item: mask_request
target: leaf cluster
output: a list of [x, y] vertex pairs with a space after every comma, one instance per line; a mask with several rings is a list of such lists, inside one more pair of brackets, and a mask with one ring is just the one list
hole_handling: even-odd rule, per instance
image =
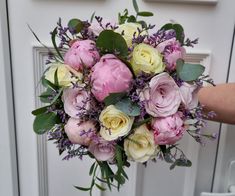
[[55, 84], [51, 83], [50, 81], [46, 80], [44, 76], [42, 78], [42, 83], [46, 90], [39, 96], [41, 101], [48, 104], [48, 105], [37, 109], [33, 111], [32, 112], [32, 113], [35, 117], [33, 125], [33, 128], [36, 134], [43, 134], [48, 131], [54, 127], [54, 125], [62, 123], [61, 122], [61, 120], [55, 111], [50, 111], [50, 107], [51, 108], [55, 107], [56, 108], [61, 106], [61, 100], [60, 98], [64, 89], [60, 88], [58, 84], [57, 71], [55, 73]]

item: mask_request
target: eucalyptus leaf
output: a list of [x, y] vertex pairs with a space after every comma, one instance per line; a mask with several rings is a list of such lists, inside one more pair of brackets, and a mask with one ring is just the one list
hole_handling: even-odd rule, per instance
[[82, 21], [76, 18], [72, 19], [68, 22], [68, 27], [74, 30], [76, 32], [74, 33], [79, 33], [83, 28], [84, 26]]
[[47, 131], [54, 127], [54, 125], [59, 123], [61, 122], [59, 118], [55, 113], [51, 112], [52, 113], [46, 113], [40, 114], [36, 116], [33, 124], [33, 128], [35, 132], [35, 133], [39, 134], [43, 134]]
[[137, 15], [140, 16], [145, 17], [149, 17], [155, 15], [151, 12], [145, 11], [140, 11], [142, 12], [138, 12]]
[[100, 49], [103, 54], [110, 53], [117, 54], [115, 55], [119, 56], [123, 58], [126, 58], [128, 54], [128, 47], [126, 42], [124, 38], [120, 34], [115, 32], [112, 30], [106, 30], [102, 31], [97, 39], [96, 44], [96, 46]]
[[166, 24], [160, 29], [165, 30], [170, 30], [170, 29], [174, 30], [176, 34], [176, 38], [179, 42], [183, 44], [184, 42], [184, 31], [183, 27], [179, 24], [168, 23]]
[[106, 106], [110, 105], [114, 105], [115, 104], [123, 98], [126, 94], [125, 92], [121, 92], [119, 93], [110, 93], [109, 96], [107, 96], [104, 100], [104, 102]]
[[136, 0], [132, 0], [133, 6], [137, 14], [139, 12], [139, 8]]
[[140, 114], [140, 107], [137, 105], [139, 104], [133, 103], [129, 98], [125, 98], [121, 100], [115, 104], [115, 107], [123, 112], [129, 116], [139, 116]]
[[198, 77], [202, 75], [205, 70], [205, 67], [199, 64], [194, 64], [182, 63], [182, 60], [178, 60], [177, 63], [176, 69], [178, 77], [184, 81], [194, 81], [199, 78]]
[[177, 158], [176, 163], [177, 166], [190, 167], [192, 166], [192, 162], [190, 160], [184, 159], [178, 159]]

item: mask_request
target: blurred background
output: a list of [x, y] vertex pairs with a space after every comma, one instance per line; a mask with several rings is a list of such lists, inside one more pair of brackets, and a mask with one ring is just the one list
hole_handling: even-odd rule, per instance
[[[90, 184], [90, 179], [88, 175], [89, 169], [92, 163], [88, 160], [75, 159], [71, 161], [62, 161], [62, 157], [58, 156], [57, 148], [50, 142], [46, 143], [46, 136], [36, 136], [32, 130], [33, 117], [30, 112], [36, 107], [40, 106], [37, 96], [43, 88], [38, 85], [39, 79], [44, 69], [43, 65], [48, 51], [39, 45], [28, 29], [27, 24], [31, 26], [43, 43], [51, 47], [49, 32], [54, 28], [60, 16], [63, 24], [67, 24], [68, 20], [72, 18], [89, 19], [93, 12], [107, 19], [117, 20], [118, 12], [122, 12], [125, 8], [134, 13], [131, 0], [0, 0], [0, 109], [0, 124], [1, 128], [0, 147], [0, 196], [85, 196], [89, 193], [76, 191], [73, 185], [85, 186]], [[137, 196], [200, 196], [202, 192], [213, 192], [225, 196], [229, 186], [235, 183], [235, 130], [235, 126], [209, 122], [204, 132], [215, 132], [219, 135], [217, 140], [207, 142], [205, 146], [200, 146], [191, 138], [185, 136], [180, 144], [193, 164], [192, 168], [177, 168], [172, 171], [169, 170], [169, 165], [160, 161], [156, 163], [150, 163], [146, 169], [140, 164], [133, 164], [128, 170], [129, 180], [119, 193], [115, 191], [111, 192], [94, 191], [94, 196], [116, 196], [120, 195]], [[193, 49], [187, 49], [187, 62], [199, 62], [206, 66], [206, 70], [216, 83], [235, 82], [235, 48], [234, 35], [235, 13], [235, 1], [230, 0], [138, 0], [139, 7], [143, 10], [154, 12], [154, 17], [144, 19], [151, 24], [156, 24], [156, 30], [164, 24], [172, 20], [183, 25], [186, 36], [193, 39], [199, 37], [199, 44]]]

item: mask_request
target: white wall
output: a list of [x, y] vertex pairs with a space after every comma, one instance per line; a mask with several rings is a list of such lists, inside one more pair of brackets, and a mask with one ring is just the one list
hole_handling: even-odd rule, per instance
[[12, 99], [11, 77], [10, 72], [9, 50], [6, 17], [5, 2], [0, 0], [0, 84], [1, 88], [0, 93], [0, 128], [1, 126], [0, 133], [0, 192], [0, 196], [18, 196], [18, 190], [16, 159], [15, 147], [14, 126]]
[[[131, 3], [131, 0], [19, 0], [8, 0], [9, 4], [13, 67], [14, 83], [16, 99], [17, 132], [19, 159], [20, 181], [21, 194], [24, 196], [36, 196], [38, 192], [37, 169], [38, 160], [36, 155], [37, 151], [36, 135], [32, 131], [33, 116], [30, 115], [31, 110], [35, 107], [34, 96], [33, 62], [32, 47], [36, 44], [35, 40], [29, 31], [26, 24], [29, 23], [44, 43], [50, 43], [49, 32], [53, 28], [59, 16], [66, 22], [69, 18], [76, 17], [83, 19], [89, 18], [93, 11], [102, 16], [108, 18], [116, 17], [117, 12], [122, 10], [126, 7], [133, 11]], [[200, 44], [194, 49], [199, 50], [208, 50], [212, 52], [212, 64], [211, 75], [217, 83], [225, 82], [229, 56], [229, 52], [235, 15], [234, 9], [235, 5], [235, 1], [227, 0], [220, 0], [216, 6], [200, 5], [167, 4], [139, 1], [139, 6], [144, 10], [149, 10], [154, 12], [155, 16], [148, 21], [157, 25], [158, 27], [172, 19], [176, 20], [177, 22], [182, 23], [185, 28], [186, 35], [192, 38], [200, 37]], [[213, 157], [216, 149], [216, 145], [207, 147], [203, 149], [204, 155], [200, 169], [201, 173], [207, 174], [208, 167], [213, 167], [214, 163]], [[55, 167], [60, 168], [53, 161], [61, 158], [55, 153], [51, 154], [49, 164], [49, 172], [52, 172]], [[155, 183], [154, 178], [160, 176], [156, 174], [152, 179], [146, 177], [144, 190], [148, 188], [146, 185]], [[49, 185], [52, 191], [57, 191], [57, 185], [52, 177]], [[205, 190], [210, 184], [208, 175], [204, 177]], [[204, 158], [213, 158], [208, 162], [203, 162]], [[218, 130], [217, 123], [214, 127], [214, 131]], [[74, 163], [68, 163], [64, 162], [68, 167]], [[200, 180], [198, 186], [203, 186]], [[166, 189], [167, 185], [159, 188]], [[55, 150], [55, 147], [48, 150]], [[77, 180], [75, 183], [80, 184]], [[77, 174], [79, 178], [79, 170]]]

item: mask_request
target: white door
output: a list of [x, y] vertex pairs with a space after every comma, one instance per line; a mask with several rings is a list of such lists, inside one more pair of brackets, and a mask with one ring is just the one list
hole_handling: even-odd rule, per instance
[[[131, 1], [123, 0], [116, 1], [112, 0], [107, 1], [95, 0], [76, 0], [8, 0], [10, 27], [15, 106], [18, 155], [19, 180], [20, 196], [74, 196], [78, 195], [83, 196], [88, 194], [79, 192], [73, 188], [73, 185], [82, 185], [86, 186], [89, 182], [88, 172], [91, 162], [86, 160], [61, 161], [62, 157], [58, 156], [55, 146], [50, 143], [46, 144], [45, 137], [37, 137], [33, 132], [32, 127], [33, 117], [30, 112], [39, 104], [35, 95], [39, 93], [40, 87], [34, 90], [40, 75], [43, 70], [42, 66], [46, 52], [37, 43], [27, 27], [28, 22], [44, 43], [50, 45], [50, 33], [59, 17], [65, 22], [74, 17], [88, 19], [93, 11], [104, 17], [116, 19], [117, 13], [127, 8], [133, 11]], [[234, 10], [235, 1], [225, 0], [218, 0], [217, 4], [212, 3], [206, 4], [201, 2], [215, 2], [210, 0], [198, 0], [195, 4], [159, 3], [139, 0], [139, 6], [146, 10], [154, 12], [155, 16], [148, 20], [152, 23], [156, 23], [158, 27], [172, 19], [182, 24], [185, 28], [186, 35], [192, 38], [200, 37], [200, 42], [192, 54], [189, 50], [188, 61], [204, 63], [217, 84], [226, 81], [235, 14]], [[211, 192], [217, 147], [217, 142], [209, 142], [206, 146], [201, 148], [190, 138], [185, 137], [181, 144], [194, 164], [192, 168], [180, 168], [170, 171], [169, 166], [160, 162], [151, 164], [145, 169], [140, 165], [133, 165], [128, 171], [131, 180], [121, 189], [121, 193], [113, 192], [113, 196], [119, 195], [142, 196], [153, 196], [157, 195], [164, 196], [199, 196], [202, 191]], [[220, 127], [219, 123], [209, 123], [207, 130], [219, 133]], [[104, 193], [97, 191], [94, 196], [105, 196], [112, 195], [108, 192]]]

